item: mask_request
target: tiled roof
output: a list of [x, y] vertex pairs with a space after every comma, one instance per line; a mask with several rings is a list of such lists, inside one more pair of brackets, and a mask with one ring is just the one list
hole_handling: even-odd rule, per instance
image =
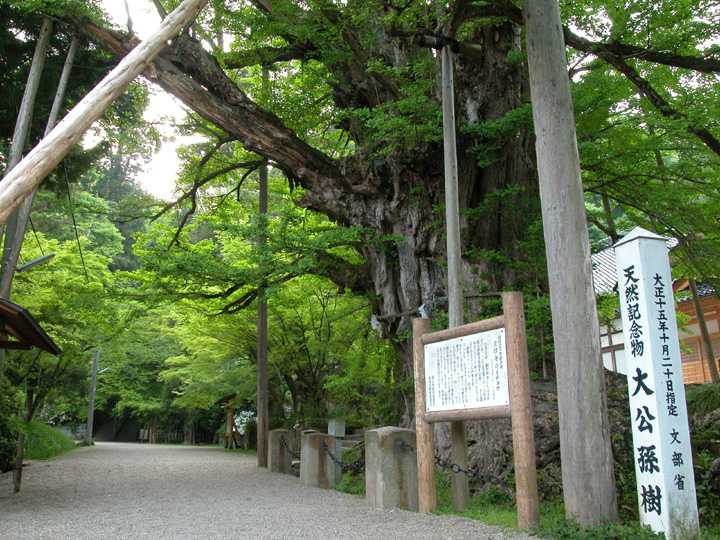
[[[592, 255], [593, 280], [594, 290], [597, 295], [612, 293], [617, 285], [616, 264], [614, 248], [611, 246]], [[671, 238], [666, 242], [669, 249], [674, 248], [678, 243], [677, 239]]]

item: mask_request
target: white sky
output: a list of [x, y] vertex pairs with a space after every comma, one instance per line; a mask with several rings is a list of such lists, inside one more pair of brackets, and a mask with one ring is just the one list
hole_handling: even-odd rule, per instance
[[[151, 96], [145, 115], [145, 119], [154, 123], [165, 139], [160, 149], [149, 163], [145, 165], [141, 173], [135, 178], [144, 190], [157, 197], [167, 200], [174, 199], [175, 181], [180, 165], [176, 152], [179, 146], [202, 140], [200, 136], [186, 136], [178, 135], [173, 125], [181, 123], [185, 115], [185, 110], [177, 99], [156, 86], [150, 85]], [[150, 35], [160, 23], [160, 19], [151, 0], [128, 0], [135, 34], [142, 39]], [[123, 0], [102, 0], [103, 7], [114, 23], [126, 29], [127, 17]]]

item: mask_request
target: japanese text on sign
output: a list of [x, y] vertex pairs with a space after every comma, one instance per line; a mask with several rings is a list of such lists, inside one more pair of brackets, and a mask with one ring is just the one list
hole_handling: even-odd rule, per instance
[[505, 329], [498, 329], [444, 341], [425, 345], [426, 406], [428, 412], [500, 406], [509, 405], [509, 398], [505, 341]]
[[688, 426], [670, 267], [664, 238], [637, 228], [617, 244], [615, 250], [618, 267], [618, 280], [623, 328], [628, 351], [627, 360], [627, 377], [633, 437], [639, 508], [641, 521], [657, 532], [663, 532], [671, 540], [690, 537], [697, 531], [697, 512]]

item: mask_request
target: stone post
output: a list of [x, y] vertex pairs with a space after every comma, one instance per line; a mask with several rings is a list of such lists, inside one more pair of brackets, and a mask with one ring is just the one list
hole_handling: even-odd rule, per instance
[[285, 429], [274, 429], [269, 432], [268, 467], [271, 472], [276, 472], [288, 474], [292, 474], [292, 456], [289, 451], [293, 448], [293, 442], [290, 436], [289, 430]]
[[310, 431], [302, 433], [301, 442], [300, 478], [303, 484], [328, 489], [332, 488], [340, 481], [342, 474], [341, 467], [335, 464], [329, 455], [326, 449], [330, 450], [339, 460], [341, 456], [339, 446], [335, 438], [327, 434]]
[[385, 427], [367, 431], [365, 435], [366, 469], [365, 477], [366, 487], [366, 496], [369, 506], [377, 509], [390, 508], [399, 508], [416, 511], [418, 507], [417, 465], [415, 451], [415, 431], [394, 427]]
[[331, 418], [328, 422], [328, 434], [338, 438], [344, 438], [346, 434], [346, 423], [344, 418]]

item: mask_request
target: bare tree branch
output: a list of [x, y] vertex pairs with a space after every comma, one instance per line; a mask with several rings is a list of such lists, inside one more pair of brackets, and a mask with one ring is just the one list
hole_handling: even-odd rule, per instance
[[566, 27], [563, 27], [566, 44], [576, 49], [599, 56], [610, 54], [623, 59], [634, 58], [654, 63], [683, 68], [706, 73], [720, 73], [720, 58], [684, 55], [644, 48], [617, 42], [593, 42], [575, 34]]
[[153, 3], [157, 11], [161, 18], [162, 19], [163, 19], [167, 16], [167, 12], [162, 4], [160, 0], [152, 0]]
[[604, 52], [599, 54], [599, 56], [614, 67], [626, 77], [638, 90], [643, 96], [649, 100], [660, 113], [664, 117], [677, 120], [682, 120], [687, 122], [687, 130], [699, 138], [711, 151], [720, 156], [720, 141], [706, 128], [697, 126], [691, 122], [687, 115], [674, 108], [649, 82], [640, 75], [636, 69], [629, 64], [621, 57], [612, 53]]
[[236, 51], [226, 53], [223, 59], [224, 66], [229, 69], [240, 69], [251, 66], [258, 65], [269, 66], [279, 62], [283, 62], [293, 60], [305, 60], [310, 57], [314, 48], [311, 44], [280, 47], [263, 47], [247, 51]]

